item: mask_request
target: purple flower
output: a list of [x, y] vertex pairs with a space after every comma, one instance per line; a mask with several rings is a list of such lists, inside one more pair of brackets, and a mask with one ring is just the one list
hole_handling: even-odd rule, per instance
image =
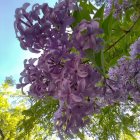
[[47, 95], [47, 88], [49, 84], [49, 77], [48, 77], [40, 70], [38, 66], [34, 64], [36, 60], [37, 59], [29, 59], [27, 64], [27, 60], [24, 61], [24, 66], [25, 68], [21, 74], [20, 82], [21, 83], [16, 86], [19, 88], [23, 88], [28, 85], [30, 85], [29, 92], [30, 95], [41, 98], [42, 97]]
[[[73, 132], [77, 132], [79, 128], [80, 127], [84, 126], [88, 121], [83, 121], [84, 117], [88, 116], [86, 115], [91, 115], [98, 110], [99, 106], [96, 103], [96, 97], [98, 97], [97, 93], [98, 89], [95, 85], [99, 81], [101, 77], [99, 73], [94, 70], [91, 66], [86, 64], [82, 64], [81, 61], [80, 57], [76, 56], [74, 58], [66, 62], [62, 71], [62, 74], [60, 79], [55, 80], [57, 85], [57, 91], [56, 98], [63, 102], [62, 108], [66, 108], [64, 110], [60, 109], [57, 113], [56, 112], [55, 120], [59, 122], [58, 125], [56, 122], [56, 127], [63, 130], [64, 131]], [[64, 125], [66, 125], [66, 129], [64, 130], [62, 129]], [[60, 119], [56, 119], [59, 112], [59, 114]], [[60, 118], [60, 110], [63, 115], [62, 114]]]
[[[23, 49], [28, 49], [32, 52], [36, 53], [40, 52], [40, 57], [37, 59], [24, 60], [24, 69], [21, 73], [20, 84], [17, 85], [18, 88], [22, 88], [29, 86], [28, 94], [35, 97], [40, 98], [47, 96], [51, 96], [59, 101], [59, 109], [55, 112], [54, 117], [55, 128], [61, 132], [65, 132], [67, 134], [76, 133], [83, 127], [90, 122], [90, 116], [95, 113], [99, 113], [102, 107], [119, 102], [125, 102], [130, 97], [137, 103], [139, 103], [140, 93], [140, 61], [138, 57], [140, 51], [139, 48], [139, 38], [131, 47], [130, 57], [123, 57], [118, 60], [117, 65], [109, 69], [108, 74], [109, 78], [104, 78], [96, 69], [93, 65], [83, 62], [83, 59], [86, 49], [91, 49], [96, 52], [100, 51], [102, 49], [101, 45], [102, 41], [98, 36], [102, 32], [97, 21], [93, 20], [89, 21], [83, 20], [73, 29], [69, 33], [67, 30], [71, 25], [73, 21], [72, 13], [77, 7], [76, 0], [63, 0], [56, 4], [54, 8], [51, 8], [46, 4], [41, 5], [37, 4], [33, 6], [31, 11], [27, 13], [28, 3], [24, 4], [22, 8], [18, 8], [16, 11], [15, 31], [18, 38]], [[119, 8], [117, 2], [114, 8]], [[78, 52], [73, 52], [73, 48]]]
[[93, 20], [94, 21], [90, 21], [82, 20], [74, 30], [73, 37], [73, 43], [77, 49], [81, 52], [83, 52], [85, 50], [90, 48], [94, 50], [94, 51], [98, 51], [102, 48], [101, 46], [101, 42], [102, 42], [100, 38], [97, 38], [97, 35], [101, 33], [102, 33], [102, 31], [99, 27], [99, 23], [98, 22]]
[[25, 86], [29, 86], [28, 94], [35, 97], [40, 98], [47, 96], [51, 96], [54, 98], [59, 100], [59, 108], [54, 115], [54, 120], [56, 128], [67, 133], [74, 133], [78, 132], [79, 128], [85, 126], [89, 121], [88, 117], [94, 113], [98, 113], [101, 107], [103, 106], [99, 97], [102, 97], [103, 101], [103, 88], [99, 88], [96, 84], [102, 80], [101, 74], [93, 67], [89, 64], [83, 63], [83, 56], [72, 52], [72, 47], [76, 48], [82, 54], [85, 50], [90, 48], [98, 52], [101, 48], [101, 39], [96, 36], [102, 32], [99, 27], [99, 23], [95, 21], [89, 21], [83, 20], [70, 34], [67, 30], [73, 22], [73, 18], [71, 13], [75, 10], [76, 6], [76, 0], [65, 0], [67, 1], [62, 1], [56, 4], [54, 8], [51, 8], [46, 4], [41, 5], [37, 4], [33, 6], [31, 12], [27, 12], [27, 7], [30, 5], [28, 4], [23, 5], [23, 7], [16, 10], [16, 15], [15, 28], [17, 36], [20, 42], [23, 49], [29, 49], [31, 52], [36, 53], [40, 52], [40, 57], [37, 59], [33, 59], [25, 60], [24, 65], [24, 69], [22, 73], [21, 72], [20, 84], [17, 84], [18, 88], [24, 88]]
[[70, 26], [73, 21], [72, 15], [71, 17], [70, 14], [69, 4], [66, 2], [62, 2], [58, 4], [53, 8], [50, 8], [47, 4], [43, 4], [43, 5], [36, 4], [32, 7], [32, 11], [31, 12], [27, 12], [26, 8], [27, 9], [29, 5], [28, 3], [23, 5], [23, 7], [17, 9], [15, 14], [16, 20], [14, 24], [15, 29], [18, 40], [19, 39], [21, 47], [26, 50], [27, 49], [29, 49], [31, 52], [38, 53], [42, 50], [46, 50], [48, 48], [56, 48], [62, 44], [62, 42], [64, 46], [64, 43], [68, 43], [67, 38], [68, 36], [66, 32], [65, 31], [68, 26]]
[[112, 10], [114, 13], [114, 17], [116, 18], [120, 18], [120, 15], [123, 14], [123, 10], [124, 12], [126, 8], [130, 6], [130, 4], [131, 4], [133, 3], [129, 0], [124, 0], [121, 2], [118, 0], [108, 0], [107, 3], [107, 5], [105, 9], [105, 16], [108, 16], [111, 12]]
[[[139, 84], [140, 76], [139, 72], [140, 70], [140, 61], [139, 59], [135, 59], [127, 58], [124, 57], [119, 60], [118, 61], [118, 65], [113, 68], [112, 67], [109, 71], [110, 80], [108, 80], [107, 89], [106, 94], [108, 96], [107, 94], [112, 94], [112, 96], [110, 96], [113, 102], [118, 101], [120, 101], [125, 102], [128, 98], [130, 96], [132, 97], [134, 101], [138, 102], [140, 100], [136, 100], [136, 97], [138, 97], [140, 92], [140, 82]], [[114, 100], [113, 98], [114, 95]]]
[[133, 42], [135, 43], [131, 45], [130, 48], [131, 49], [130, 54], [132, 58], [136, 58], [139, 54], [140, 56], [140, 38], [137, 38], [139, 39], [135, 42]]

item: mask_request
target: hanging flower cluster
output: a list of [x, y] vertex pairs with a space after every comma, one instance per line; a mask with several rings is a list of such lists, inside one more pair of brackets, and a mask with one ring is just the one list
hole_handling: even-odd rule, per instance
[[118, 60], [118, 64], [114, 67], [109, 69], [109, 76], [111, 80], [109, 82], [110, 88], [110, 92], [112, 96], [116, 99], [118, 98], [118, 101], [122, 101], [125, 102], [128, 98], [132, 98], [136, 103], [140, 103], [140, 60], [138, 57], [140, 54], [140, 39], [138, 39], [135, 43], [130, 46], [130, 57], [123, 57]]
[[[84, 57], [85, 59], [87, 49], [91, 49], [95, 53], [101, 52], [102, 48], [101, 46], [102, 40], [97, 36], [103, 32], [99, 27], [99, 23], [94, 20], [89, 21], [83, 20], [73, 28], [72, 27], [74, 20], [72, 16], [73, 11], [79, 9], [75, 0], [65, 0], [57, 3], [53, 9], [46, 4], [41, 5], [37, 4], [33, 6], [31, 11], [27, 13], [28, 3], [24, 4], [23, 7], [17, 9], [16, 14], [15, 29], [18, 40], [19, 39], [21, 47], [34, 53], [40, 53], [40, 57], [37, 59], [24, 60], [24, 69], [21, 75], [20, 82], [17, 86], [17, 88], [23, 88], [29, 84], [29, 89], [28, 94], [38, 98], [41, 98], [51, 96], [59, 101], [59, 107], [54, 116], [54, 120], [57, 130], [64, 131], [68, 133], [77, 133], [80, 128], [86, 125], [90, 121], [89, 116], [100, 111], [102, 107], [120, 101], [125, 102], [130, 95], [135, 101], [139, 103], [140, 89], [140, 76], [139, 72], [140, 62], [137, 58], [129, 58], [129, 61], [125, 58], [120, 59], [117, 66], [109, 70], [109, 79], [105, 79], [100, 72], [98, 72], [95, 66], [92, 66], [90, 62], [86, 63]], [[136, 56], [139, 52], [138, 41], [131, 49], [131, 54]]]
[[[99, 106], [96, 102], [96, 98], [100, 95], [99, 91], [99, 87], [96, 86], [96, 83], [100, 81], [101, 76], [96, 69], [91, 67], [90, 65], [83, 62], [84, 50], [91, 48], [95, 51], [99, 51], [101, 49], [100, 45], [101, 41], [97, 36], [98, 34], [102, 33], [98, 22], [93, 20], [89, 21], [83, 20], [76, 26], [72, 32], [69, 30], [72, 30], [70, 26], [74, 20], [70, 13], [77, 8], [75, 1], [63, 1], [59, 3], [53, 8], [50, 8], [47, 4], [39, 5], [37, 4], [33, 6], [31, 12], [27, 12], [28, 3], [24, 4], [23, 7], [16, 10], [16, 15], [15, 28], [17, 36], [23, 49], [28, 50], [34, 53], [41, 53], [41, 56], [37, 59], [30, 59], [24, 61], [24, 65], [25, 69], [21, 74], [20, 83], [16, 86], [21, 89], [27, 85], [30, 85], [29, 94], [36, 97], [41, 98], [47, 96], [52, 96], [60, 101], [60, 106], [54, 117], [57, 129], [64, 129], [65, 125], [65, 131], [70, 132], [77, 132], [79, 128], [83, 126], [89, 122], [85, 117], [99, 111]], [[79, 54], [72, 52], [73, 47], [81, 53]]]

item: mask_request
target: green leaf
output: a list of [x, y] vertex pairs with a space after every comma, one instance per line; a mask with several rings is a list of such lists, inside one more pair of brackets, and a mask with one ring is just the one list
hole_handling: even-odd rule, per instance
[[105, 35], [110, 36], [112, 29], [113, 24], [112, 23], [113, 19], [112, 12], [103, 22], [102, 27], [104, 31]]
[[119, 4], [122, 4], [123, 2], [123, 0], [119, 0]]
[[100, 21], [103, 21], [104, 13], [104, 9], [105, 5], [104, 5], [99, 9], [98, 9], [94, 16], [94, 20], [96, 18], [100, 18]]
[[96, 65], [102, 74], [105, 75], [105, 66], [104, 63], [105, 65], [104, 60], [105, 62], [104, 58], [104, 54], [103, 50], [99, 51], [101, 52], [95, 53], [95, 61]]
[[97, 69], [101, 74], [105, 75], [105, 68], [104, 63], [105, 59], [104, 61], [104, 55], [103, 51], [96, 52], [91, 49], [87, 49], [86, 51], [85, 49], [86, 55], [86, 56], [90, 61], [91, 62], [92, 62]]
[[93, 14], [95, 10], [99, 10], [92, 4], [91, 4], [90, 0], [88, 3], [87, 0], [82, 1], [84, 0], [80, 0], [80, 5], [82, 8], [87, 10], [89, 14]]
[[87, 1], [86, 0], [84, 1], [80, 0], [80, 7], [83, 8], [79, 10], [79, 9], [75, 11], [74, 10], [73, 16], [75, 20], [73, 24], [72, 23], [72, 27], [74, 27], [81, 22], [81, 20], [85, 19], [89, 21], [91, 20], [90, 14], [94, 12], [92, 11], [95, 10], [95, 7], [90, 4], [92, 3], [87, 4]]
[[72, 23], [72, 27], [74, 27], [82, 21], [83, 19], [90, 20], [90, 16], [87, 11], [88, 10], [84, 9], [80, 11], [79, 10], [75, 11], [74, 10], [73, 16], [75, 20], [73, 24]]
[[92, 49], [87, 49], [85, 50], [86, 56], [91, 62], [94, 62], [95, 57]]

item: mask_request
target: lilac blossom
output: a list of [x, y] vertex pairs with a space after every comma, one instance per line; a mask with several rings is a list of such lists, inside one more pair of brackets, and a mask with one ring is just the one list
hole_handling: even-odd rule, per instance
[[[61, 1], [53, 8], [51, 8], [46, 4], [41, 5], [37, 4], [33, 6], [31, 12], [27, 12], [28, 2], [23, 7], [16, 10], [16, 15], [15, 28], [17, 37], [19, 40], [23, 49], [28, 49], [32, 52], [36, 53], [41, 52], [40, 58], [36, 59], [24, 60], [24, 69], [21, 74], [20, 83], [16, 86], [19, 88], [23, 88], [29, 85], [29, 89], [28, 94], [37, 98], [41, 98], [51, 96], [59, 101], [59, 107], [54, 116], [55, 127], [58, 131], [68, 133], [66, 134], [78, 133], [79, 129], [83, 127], [90, 122], [90, 117], [95, 113], [99, 113], [102, 107], [119, 102], [124, 102], [131, 98], [137, 103], [140, 103], [140, 60], [135, 57], [139, 55], [139, 40], [134, 43], [131, 47], [130, 57], [123, 57], [119, 59], [117, 65], [109, 69], [108, 79], [104, 78], [96, 69], [95, 67], [83, 61], [84, 53], [86, 49], [92, 49], [96, 53], [102, 49], [101, 43], [103, 41], [98, 37], [102, 32], [97, 21], [93, 20], [89, 21], [83, 20], [69, 33], [67, 32], [74, 20], [70, 13], [76, 8], [76, 1], [72, 0]], [[79, 53], [72, 52], [72, 48], [76, 49]], [[103, 85], [99, 86], [100, 82]]]
[[80, 61], [80, 57], [75, 57], [69, 61], [65, 64], [63, 76], [62, 74], [61, 79], [56, 80], [56, 82], [58, 86], [57, 98], [60, 99], [61, 105], [58, 110], [55, 114], [54, 117], [56, 122], [56, 126], [59, 130], [60, 129], [65, 127], [64, 131], [67, 132], [78, 132], [78, 129], [83, 126], [89, 122], [89, 120], [83, 119], [87, 116], [99, 111], [100, 106], [97, 105], [96, 102], [97, 95], [99, 91], [98, 87], [96, 87], [96, 83], [100, 80], [101, 76], [98, 72], [91, 68], [91, 66], [86, 64], [82, 64]]
[[[97, 21], [93, 20], [89, 21], [83, 20], [73, 29], [70, 27], [74, 20], [71, 13], [76, 9], [76, 0], [62, 0], [52, 8], [45, 4], [41, 5], [37, 4], [33, 6], [31, 11], [27, 13], [28, 3], [27, 3], [16, 10], [16, 16], [15, 27], [17, 38], [18, 38], [23, 49], [28, 49], [32, 52], [36, 53], [41, 52], [39, 59], [30, 59], [24, 61], [24, 69], [21, 74], [20, 83], [16, 86], [19, 88], [23, 88], [29, 86], [28, 94], [37, 98], [41, 98], [51, 96], [59, 101], [59, 107], [54, 116], [55, 128], [60, 131], [67, 133], [76, 133], [83, 127], [90, 122], [90, 117], [95, 113], [99, 113], [102, 107], [119, 102], [125, 102], [130, 96], [136, 103], [140, 103], [140, 73], [139, 75], [140, 67], [140, 60], [135, 58], [139, 53], [139, 40], [133, 44], [131, 48], [130, 57], [124, 57], [119, 60], [118, 61], [117, 65], [109, 69], [108, 79], [104, 78], [99, 71], [96, 70], [95, 66], [83, 61], [86, 48], [87, 49], [92, 49], [95, 53], [101, 51], [102, 47], [102, 40], [98, 37], [102, 32]], [[67, 28], [71, 28], [71, 33], [67, 32]], [[72, 52], [73, 47], [77, 52]]]
[[[115, 102], [116, 100], [124, 102], [128, 100], [129, 97], [133, 99], [136, 103], [140, 103], [140, 72], [139, 74], [140, 68], [140, 60], [138, 59], [124, 58], [120, 58], [122, 59], [118, 60], [118, 65], [113, 68], [110, 68], [109, 72], [110, 80], [108, 82], [108, 86], [109, 92], [113, 92], [111, 94], [118, 97], [115, 97], [114, 100]], [[105, 93], [108, 94], [108, 91]], [[118, 95], [115, 95], [116, 94]]]
[[103, 41], [99, 38], [97, 38], [97, 34], [98, 35], [102, 33], [102, 31], [99, 27], [99, 23], [98, 22], [93, 20], [91, 21], [82, 20], [77, 26], [74, 31], [73, 36], [73, 43], [76, 47], [78, 51], [79, 50], [82, 53], [84, 50], [89, 49], [93, 49], [94, 51], [98, 51], [102, 49], [101, 42]]
[[130, 6], [131, 2], [128, 0], [123, 0], [120, 4], [119, 0], [108, 0], [107, 2], [108, 6], [107, 4], [105, 11], [105, 15], [107, 16], [111, 13], [112, 9], [114, 13], [114, 17], [119, 18], [122, 13], [123, 15], [123, 11], [129, 6]]
[[135, 42], [133, 42], [135, 43], [131, 45], [130, 48], [131, 49], [130, 54], [132, 58], [136, 58], [140, 53], [140, 38], [137, 38], [139, 39]]
[[[118, 101], [124, 102], [128, 100], [128, 98], [132, 98], [136, 103], [140, 103], [140, 66], [140, 59], [137, 57], [140, 53], [140, 46], [139, 39], [133, 43], [130, 47], [130, 57], [123, 57], [119, 59], [117, 65], [109, 69], [109, 76], [110, 80], [107, 81], [106, 94], [105, 96], [109, 96], [110, 93], [111, 97], [110, 99], [107, 97], [110, 100], [114, 102]], [[113, 95], [115, 98], [112, 100]]]
[[38, 98], [42, 98], [47, 93], [47, 89], [49, 82], [49, 78], [45, 73], [40, 70], [42, 69], [39, 69], [37, 65], [34, 64], [36, 60], [37, 59], [30, 59], [27, 61], [26, 59], [24, 62], [24, 68], [25, 68], [21, 74], [20, 82], [21, 83], [17, 85], [17, 88], [22, 88], [20, 87], [24, 88], [24, 87], [29, 84], [30, 85], [29, 94], [33, 96]]
[[29, 5], [28, 3], [24, 4], [22, 8], [18, 8], [16, 11], [16, 15], [15, 13], [16, 20], [14, 24], [17, 37], [19, 39], [21, 47], [26, 50], [27, 48], [32, 52], [36, 53], [40, 52], [41, 48], [42, 50], [46, 50], [49, 47], [55, 47], [58, 43], [60, 40], [60, 38], [63, 38], [63, 41], [66, 40], [67, 35], [65, 32], [66, 27], [70, 25], [73, 21], [73, 19], [69, 12], [70, 12], [69, 8], [66, 2], [64, 3], [60, 3], [53, 8], [51, 8], [46, 4], [41, 5], [37, 4], [32, 7], [32, 11], [31, 12], [27, 12], [26, 8], [27, 9]]
[[[101, 51], [102, 47], [102, 40], [98, 37], [102, 32], [97, 21], [93, 20], [89, 21], [83, 20], [73, 29], [71, 29], [71, 33], [67, 32], [74, 20], [71, 13], [77, 8], [76, 0], [62, 0], [52, 8], [45, 4], [41, 5], [37, 4], [33, 6], [31, 11], [27, 13], [28, 3], [24, 4], [23, 7], [16, 10], [16, 14], [15, 29], [17, 37], [19, 40], [22, 48], [26, 50], [29, 49], [32, 53], [37, 53], [41, 52], [39, 59], [30, 59], [24, 61], [24, 69], [21, 73], [20, 84], [17, 85], [18, 88], [22, 88], [29, 86], [28, 94], [37, 98], [41, 98], [51, 96], [59, 101], [59, 109], [55, 112], [54, 117], [55, 128], [61, 132], [64, 132], [68, 134], [76, 133], [83, 127], [90, 122], [90, 117], [95, 113], [99, 113], [102, 107], [119, 102], [125, 102], [130, 96], [136, 103], [140, 103], [140, 60], [135, 57], [139, 55], [139, 40], [132, 45], [131, 48], [130, 57], [124, 57], [118, 60], [117, 65], [109, 69], [108, 79], [104, 78], [94, 66], [84, 62], [85, 50], [88, 49], [92, 49], [95, 53]], [[72, 52], [73, 47], [77, 52]]]

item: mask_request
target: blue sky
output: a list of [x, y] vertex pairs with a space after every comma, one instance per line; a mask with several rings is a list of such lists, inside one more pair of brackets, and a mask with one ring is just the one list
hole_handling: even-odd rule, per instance
[[23, 69], [23, 60], [26, 58], [34, 57], [34, 55], [33, 55], [27, 51], [22, 50], [16, 37], [13, 24], [14, 23], [14, 19], [15, 9], [22, 6], [25, 2], [28, 2], [32, 4], [38, 3], [42, 4], [43, 3], [48, 3], [51, 7], [52, 5], [53, 7], [57, 0], [0, 0], [0, 82], [1, 84], [4, 80], [6, 76], [8, 76], [12, 75], [16, 81], [17, 83], [19, 78], [20, 73]]

